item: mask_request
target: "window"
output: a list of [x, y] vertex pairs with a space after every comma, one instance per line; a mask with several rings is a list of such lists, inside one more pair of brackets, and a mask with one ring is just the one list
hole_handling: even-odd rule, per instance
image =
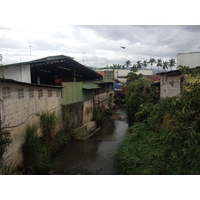
[[3, 100], [7, 99], [11, 97], [11, 94], [10, 87], [3, 87]]
[[33, 89], [29, 89], [29, 96], [30, 98], [34, 98], [34, 90]]
[[41, 99], [39, 98], [43, 97], [43, 90], [41, 89], [39, 90], [38, 91], [38, 98]]
[[48, 97], [52, 97], [52, 90], [48, 90]]
[[60, 91], [56, 91], [56, 97], [60, 97]]
[[24, 98], [24, 89], [21, 88], [17, 90], [18, 94], [18, 99]]

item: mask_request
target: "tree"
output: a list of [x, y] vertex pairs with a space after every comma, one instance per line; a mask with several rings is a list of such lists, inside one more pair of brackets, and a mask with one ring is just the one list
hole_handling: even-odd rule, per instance
[[126, 83], [127, 85], [132, 82], [133, 82], [138, 79], [144, 76], [141, 74], [137, 74], [133, 72], [131, 72], [127, 74], [127, 79]]
[[169, 61], [169, 65], [171, 69], [172, 72], [172, 67], [174, 67], [176, 63], [174, 58], [171, 58]]
[[125, 63], [125, 65], [127, 68], [131, 65], [131, 61], [129, 60], [128, 59]]
[[122, 67], [123, 66], [118, 64], [117, 67], [117, 69], [121, 69]]
[[166, 61], [164, 61], [163, 64], [163, 68], [164, 70], [168, 69], [169, 63]]
[[163, 65], [163, 64], [161, 59], [157, 59], [157, 65], [156, 65], [158, 68], [158, 73], [159, 71], [159, 67], [162, 67]]
[[144, 60], [142, 64], [145, 68], [149, 65], [148, 64], [147, 60]]
[[132, 72], [137, 72], [138, 70], [136, 64], [133, 64], [130, 70]]
[[[137, 113], [141, 106], [141, 104], [145, 103], [154, 102], [155, 98], [155, 96], [157, 100], [158, 94], [158, 89], [154, 86], [152, 86], [152, 82], [147, 78], [140, 75], [132, 75], [131, 79], [135, 78], [136, 80], [129, 82], [127, 89], [126, 98], [126, 109], [128, 120], [128, 124], [131, 125], [135, 122], [136, 122], [136, 118], [135, 114]], [[131, 73], [128, 74], [131, 76]]]
[[149, 63], [151, 64], [151, 68], [152, 70], [152, 66], [155, 62], [156, 64], [156, 62], [155, 58], [150, 58]]
[[141, 69], [142, 65], [141, 61], [139, 59], [136, 63], [136, 66], [138, 70]]

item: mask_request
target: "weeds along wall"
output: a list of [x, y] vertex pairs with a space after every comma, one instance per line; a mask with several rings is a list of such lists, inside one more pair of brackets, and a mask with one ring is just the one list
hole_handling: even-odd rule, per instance
[[[0, 118], [2, 125], [6, 130], [10, 131], [11, 135], [12, 142], [9, 146], [6, 153], [4, 154], [4, 158], [7, 162], [11, 161], [14, 166], [21, 165], [23, 160], [22, 155], [22, 145], [24, 141], [25, 136], [25, 132], [27, 125], [35, 124], [38, 128], [38, 135], [41, 135], [41, 132], [39, 128], [40, 121], [40, 115], [44, 112], [55, 112], [56, 116], [61, 119], [61, 87], [50, 87], [39, 85], [41, 86], [36, 85], [6, 80], [0, 80]], [[62, 120], [59, 120], [56, 131], [62, 128]]]

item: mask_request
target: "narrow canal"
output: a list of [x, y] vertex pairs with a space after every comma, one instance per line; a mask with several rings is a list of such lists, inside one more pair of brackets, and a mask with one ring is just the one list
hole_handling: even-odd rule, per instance
[[59, 174], [73, 175], [77, 174], [78, 175], [114, 175], [115, 171], [112, 157], [118, 147], [120, 142], [123, 138], [126, 133], [128, 126], [124, 109], [117, 109], [114, 115], [117, 116], [113, 119], [105, 119], [102, 127], [102, 131], [95, 137], [91, 139], [85, 140], [74, 140], [60, 151], [58, 155], [59, 169]]

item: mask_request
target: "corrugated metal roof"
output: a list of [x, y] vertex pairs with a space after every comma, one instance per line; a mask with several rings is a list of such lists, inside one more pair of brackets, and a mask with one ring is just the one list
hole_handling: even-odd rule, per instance
[[161, 75], [159, 76], [166, 75], [173, 75], [171, 76], [176, 75], [181, 75], [181, 74], [180, 70], [175, 70], [171, 71], [168, 71], [164, 72], [156, 73], [156, 75]]
[[84, 82], [82, 88], [85, 89], [90, 89], [88, 90], [93, 89], [98, 89], [101, 87], [98, 87], [98, 85], [94, 83], [88, 82]]
[[30, 61], [28, 62], [18, 63], [7, 65], [5, 65], [5, 67], [14, 66], [12, 65], [19, 66], [23, 64], [30, 64], [31, 70], [31, 79], [32, 83], [36, 83], [37, 81], [37, 77], [40, 76], [42, 82], [40, 83], [47, 84], [53, 84], [54, 78], [55, 76], [60, 77], [64, 80], [72, 81], [76, 79], [77, 80], [81, 81], [88, 80], [100, 80], [104, 77], [93, 70], [87, 67], [76, 61], [71, 57], [62, 55], [58, 55], [56, 56], [52, 56]]

